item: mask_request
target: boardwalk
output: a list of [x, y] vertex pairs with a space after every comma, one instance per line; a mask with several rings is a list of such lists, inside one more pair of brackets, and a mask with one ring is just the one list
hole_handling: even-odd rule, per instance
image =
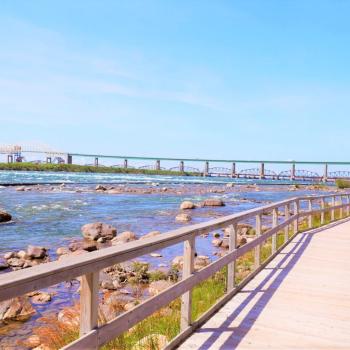
[[184, 342], [178, 349], [184, 350], [193, 349], [303, 349], [350, 349], [350, 220], [340, 224], [334, 225], [326, 230], [316, 230], [297, 235], [289, 245], [240, 292], [230, 301], [201, 328]]

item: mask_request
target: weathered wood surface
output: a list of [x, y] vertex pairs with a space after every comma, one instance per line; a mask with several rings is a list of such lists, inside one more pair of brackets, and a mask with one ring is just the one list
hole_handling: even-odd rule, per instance
[[339, 224], [333, 224], [327, 230], [318, 229], [298, 234], [289, 245], [234, 297], [209, 320], [180, 346], [179, 350], [198, 349], [202, 350], [211, 349], [230, 350], [239, 349], [350, 349], [350, 220]]

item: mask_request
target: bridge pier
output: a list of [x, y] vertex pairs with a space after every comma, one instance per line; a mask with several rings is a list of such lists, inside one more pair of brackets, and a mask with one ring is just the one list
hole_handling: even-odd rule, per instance
[[48, 164], [52, 163], [52, 158], [51, 157], [47, 157], [46, 160], [47, 165]]
[[179, 171], [183, 173], [184, 171], [184, 161], [180, 161], [179, 167]]
[[73, 164], [72, 161], [72, 155], [68, 154], [67, 157], [67, 164]]
[[295, 180], [295, 172], [296, 166], [295, 168], [295, 163], [292, 164], [291, 175], [290, 180]]
[[160, 160], [157, 160], [156, 163], [156, 170], [159, 171], [160, 169]]
[[99, 161], [97, 156], [94, 161], [94, 166], [97, 167], [99, 166]]
[[236, 163], [232, 163], [231, 176], [231, 178], [235, 178], [236, 176]]
[[327, 182], [328, 180], [328, 164], [325, 164], [324, 169], [323, 182]]
[[209, 163], [207, 160], [205, 163], [204, 171], [203, 175], [204, 177], [209, 175]]
[[9, 163], [13, 163], [13, 155], [8, 155], [7, 158], [7, 162]]
[[128, 160], [126, 159], [124, 159], [124, 168], [127, 169], [128, 167]]
[[260, 179], [264, 179], [265, 177], [265, 164], [263, 163], [261, 163], [260, 168]]

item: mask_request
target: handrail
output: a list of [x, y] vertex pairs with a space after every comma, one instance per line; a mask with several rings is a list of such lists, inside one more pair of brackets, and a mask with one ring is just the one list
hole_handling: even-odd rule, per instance
[[[235, 285], [235, 260], [250, 251], [255, 250], [255, 263], [256, 271], [245, 279], [248, 280], [265, 265], [260, 260], [260, 250], [263, 243], [272, 236], [272, 254], [270, 259], [278, 253], [276, 236], [285, 228], [284, 245], [290, 241], [289, 228], [293, 228], [293, 236], [299, 232], [298, 222], [300, 218], [308, 217], [308, 229], [312, 228], [312, 215], [321, 214], [321, 224], [325, 223], [325, 212], [331, 212], [331, 221], [335, 220], [335, 211], [340, 210], [340, 220], [344, 215], [344, 208], [348, 217], [350, 213], [350, 193], [327, 194], [329, 195], [295, 197], [206, 222], [174, 230], [156, 237], [127, 243], [119, 246], [114, 246], [67, 259], [46, 263], [26, 269], [11, 272], [0, 275], [0, 302], [23, 294], [82, 276], [80, 301], [81, 305], [80, 338], [68, 345], [63, 349], [96, 349], [111, 340], [175, 299], [182, 296], [181, 320], [181, 334], [177, 338], [177, 342], [181, 341], [181, 336], [186, 334], [193, 329], [193, 323], [191, 319], [191, 292], [192, 288], [226, 266], [228, 266], [228, 276], [227, 295], [233, 295], [240, 287]], [[113, 320], [99, 327], [97, 322], [99, 271], [109, 266], [119, 263], [180, 243], [184, 242], [184, 251], [183, 276], [182, 280], [155, 296], [141, 303], [131, 310], [122, 314]], [[209, 233], [215, 229], [230, 227], [230, 248], [227, 254], [199, 271], [194, 272], [195, 238], [204, 233]], [[240, 247], [236, 248], [237, 225], [241, 220], [256, 218], [256, 238]], [[267, 212], [272, 212], [273, 218], [272, 227], [263, 233], [261, 231], [261, 217]], [[284, 208], [285, 216], [282, 221], [278, 220], [278, 208]], [[303, 200], [307, 202], [307, 210], [301, 210], [300, 204]], [[314, 209], [312, 205], [315, 201], [319, 201], [320, 207]], [[331, 203], [326, 203], [326, 199], [331, 199]], [[337, 196], [340, 200], [340, 204], [336, 202]], [[293, 208], [293, 215], [289, 215]], [[346, 202], [342, 201], [345, 196]]]

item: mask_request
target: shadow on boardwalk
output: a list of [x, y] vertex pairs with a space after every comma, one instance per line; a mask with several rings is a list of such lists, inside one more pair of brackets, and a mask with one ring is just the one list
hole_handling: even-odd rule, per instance
[[[245, 336], [249, 331], [272, 297], [281, 284], [296, 264], [310, 243], [314, 235], [325, 229], [319, 228], [312, 231], [297, 235], [290, 244], [295, 246], [288, 252], [278, 254], [285, 256], [273, 267], [269, 267], [271, 263], [263, 270], [270, 271], [267, 275], [258, 285], [254, 290], [247, 290], [243, 289], [240, 293], [249, 294], [245, 300], [227, 316], [226, 320], [221, 325], [216, 328], [209, 328], [207, 327], [197, 330], [196, 334], [212, 333], [212, 335], [201, 345], [196, 349], [203, 350], [212, 349], [222, 333], [230, 333], [227, 339], [223, 344], [215, 346], [216, 349], [229, 349], [231, 350], [236, 349]], [[248, 306], [260, 293], [261, 295], [253, 306], [249, 306], [250, 310], [237, 327], [229, 327], [232, 323], [244, 309], [248, 308]], [[336, 226], [340, 223], [334, 223], [326, 228]], [[263, 288], [268, 285], [266, 289]]]

